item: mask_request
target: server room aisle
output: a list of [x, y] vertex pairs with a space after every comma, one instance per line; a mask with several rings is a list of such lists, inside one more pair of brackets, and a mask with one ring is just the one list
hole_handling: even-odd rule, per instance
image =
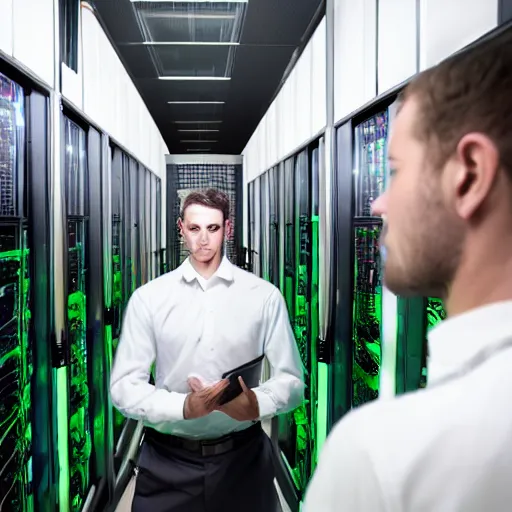
[[[275, 478], [274, 482], [278, 495], [279, 499], [279, 503], [278, 508], [275, 512], [291, 512], [291, 510], [287, 504], [281, 491], [278, 484], [277, 480]], [[263, 429], [270, 438], [271, 436], [271, 420], [267, 420], [262, 422]]]

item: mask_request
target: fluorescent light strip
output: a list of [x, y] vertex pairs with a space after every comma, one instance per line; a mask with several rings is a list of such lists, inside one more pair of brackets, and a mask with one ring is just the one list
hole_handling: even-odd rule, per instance
[[159, 76], [158, 78], [161, 80], [185, 81], [227, 81], [231, 80], [231, 77], [225, 77], [207, 76], [201, 77], [203, 76]]
[[237, 46], [241, 44], [238, 42], [213, 42], [191, 41], [162, 42], [152, 41], [145, 41], [141, 44], [148, 46], [186, 46], [190, 45], [195, 46]]
[[168, 104], [192, 105], [214, 104], [217, 105], [225, 104], [225, 102], [221, 101], [169, 101]]
[[[179, 0], [179, 3], [248, 3], [249, 0]], [[176, 3], [175, 1], [171, 0], [129, 0], [133, 3]]]
[[196, 132], [194, 133], [205, 132], [218, 132], [221, 130], [215, 129], [179, 129], [178, 132], [185, 132], [189, 133]]
[[222, 120], [204, 120], [200, 121], [174, 121], [175, 124], [213, 124], [222, 123]]
[[223, 14], [203, 13], [185, 12], [187, 13], [173, 12], [163, 13], [158, 11], [154, 13], [146, 13], [144, 18], [173, 19], [187, 19], [191, 18], [195, 19], [218, 20], [232, 20], [236, 19], [236, 14]]
[[184, 143], [198, 143], [203, 144], [208, 143], [208, 144], [212, 143], [216, 143], [219, 141], [215, 140], [182, 140], [179, 142]]

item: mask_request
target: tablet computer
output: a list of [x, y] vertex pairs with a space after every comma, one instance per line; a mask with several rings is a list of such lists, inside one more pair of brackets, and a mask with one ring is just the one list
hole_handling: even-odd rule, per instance
[[243, 391], [238, 378], [241, 377], [248, 388], [253, 388], [258, 386], [262, 375], [262, 363], [265, 355], [261, 355], [261, 356], [223, 374], [221, 379], [228, 379], [229, 381], [228, 387], [225, 389], [221, 397], [220, 405], [224, 405], [240, 395]]

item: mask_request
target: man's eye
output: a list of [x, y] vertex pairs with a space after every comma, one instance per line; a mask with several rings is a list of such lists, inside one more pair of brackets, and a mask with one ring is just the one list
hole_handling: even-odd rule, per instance
[[390, 177], [393, 177], [395, 175], [396, 171], [396, 169], [395, 168], [391, 168], [390, 167], [389, 172]]
[[216, 232], [219, 228], [216, 226], [212, 227], [210, 227], [209, 230], [211, 232]]

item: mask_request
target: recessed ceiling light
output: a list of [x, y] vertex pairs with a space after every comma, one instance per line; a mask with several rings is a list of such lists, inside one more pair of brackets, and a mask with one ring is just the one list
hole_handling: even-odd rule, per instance
[[222, 120], [202, 120], [196, 121], [190, 120], [192, 121], [174, 121], [175, 124], [213, 124], [222, 123]]
[[143, 41], [142, 44], [150, 46], [185, 46], [189, 45], [206, 46], [237, 46], [241, 44], [238, 42], [212, 42], [190, 41], [170, 42], [148, 41]]
[[176, 104], [187, 105], [208, 104], [213, 104], [218, 105], [225, 104], [225, 102], [223, 101], [168, 101], [168, 104]]
[[161, 80], [185, 81], [227, 81], [231, 80], [231, 77], [209, 76], [159, 76], [158, 78]]
[[184, 143], [198, 143], [203, 144], [208, 143], [208, 144], [212, 143], [216, 143], [219, 141], [215, 140], [182, 140], [179, 142]]
[[[248, 3], [248, 0], [179, 0], [179, 3], [235, 3]], [[172, 0], [129, 0], [133, 3], [176, 3]]]
[[179, 129], [178, 132], [194, 133], [213, 132], [218, 132], [221, 130], [215, 129]]

